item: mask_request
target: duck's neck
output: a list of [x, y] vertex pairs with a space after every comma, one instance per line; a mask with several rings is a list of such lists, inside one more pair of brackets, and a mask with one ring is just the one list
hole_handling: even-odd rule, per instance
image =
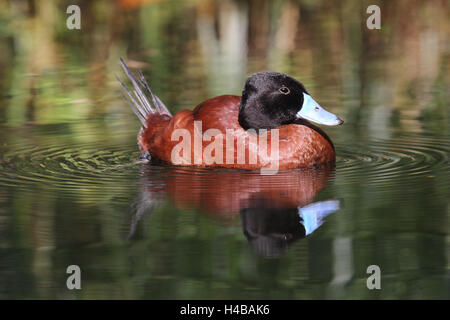
[[239, 109], [238, 121], [241, 126], [244, 130], [253, 129], [257, 130], [262, 129], [270, 129], [279, 128], [283, 123], [268, 116], [264, 110], [263, 106], [254, 101], [243, 100], [244, 104], [241, 102]]

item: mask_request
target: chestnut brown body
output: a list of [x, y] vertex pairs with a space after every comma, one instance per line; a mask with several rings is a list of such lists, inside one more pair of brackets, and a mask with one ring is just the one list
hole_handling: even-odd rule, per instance
[[[265, 150], [261, 150], [261, 139], [254, 134], [243, 129], [238, 121], [238, 117], [241, 97], [230, 95], [222, 95], [205, 101], [197, 106], [193, 111], [183, 110], [171, 117], [164, 114], [148, 114], [145, 127], [138, 136], [138, 141], [142, 152], [150, 152], [150, 157], [174, 164], [172, 150], [182, 140], [178, 139], [172, 139], [172, 135], [176, 129], [184, 129], [189, 132], [191, 149], [190, 161], [184, 165], [190, 165], [254, 170], [260, 168], [274, 166], [274, 161], [278, 161], [278, 169], [284, 169], [302, 167], [310, 167], [327, 164], [334, 164], [335, 158], [335, 153], [333, 145], [325, 133], [305, 120], [299, 120], [295, 123], [283, 125], [278, 128], [278, 154], [273, 152], [272, 138], [273, 130], [267, 130], [266, 144]], [[215, 137], [208, 141], [202, 140], [202, 154], [194, 152], [195, 135], [194, 122], [198, 120], [201, 126], [201, 134], [210, 129], [216, 129], [223, 134], [223, 151], [220, 157], [221, 161], [208, 162], [203, 155], [206, 147], [211, 144]], [[238, 157], [239, 148], [237, 142], [242, 140], [245, 151], [245, 159], [244, 163]], [[227, 148], [231, 145], [226, 140], [233, 137], [233, 156], [227, 158]], [[232, 135], [227, 136], [227, 129]], [[256, 158], [256, 162], [250, 160]], [[212, 155], [216, 156], [213, 151]]]

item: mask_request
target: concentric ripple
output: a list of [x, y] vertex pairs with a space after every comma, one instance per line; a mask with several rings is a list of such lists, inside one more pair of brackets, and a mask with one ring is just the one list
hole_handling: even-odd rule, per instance
[[[450, 142], [448, 139], [415, 135], [403, 135], [399, 138], [388, 140], [370, 140], [366, 142], [348, 143], [339, 144], [337, 148], [337, 166], [336, 170], [337, 174], [336, 179], [341, 183], [352, 183], [357, 180], [361, 180], [363, 184], [376, 186], [381, 185], [385, 186], [403, 184], [409, 188], [415, 187], [410, 182], [419, 177], [428, 178], [443, 178], [438, 180], [441, 186], [449, 186], [449, 181], [448, 177], [450, 170]], [[447, 178], [443, 177], [445, 174]]]
[[137, 164], [138, 152], [131, 147], [129, 149], [114, 147], [106, 147], [102, 148], [97, 145], [51, 146], [43, 148], [39, 147], [16, 149], [12, 152], [6, 152], [0, 156], [0, 186], [25, 186], [36, 183], [46, 183], [56, 188], [61, 189], [80, 187], [96, 188], [106, 183], [124, 179], [130, 174], [129, 170]]

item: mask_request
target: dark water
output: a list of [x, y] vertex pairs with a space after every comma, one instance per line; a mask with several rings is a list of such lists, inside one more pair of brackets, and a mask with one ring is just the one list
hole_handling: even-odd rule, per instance
[[[220, 1], [164, 1], [133, 6], [134, 1], [82, 2], [82, 31], [65, 29], [65, 3], [36, 2], [10, 4], [0, 1], [0, 38], [0, 261], [0, 299], [75, 299], [390, 299], [449, 298], [450, 141], [448, 4], [444, 2], [382, 3], [382, 30], [365, 29], [365, 4], [358, 1], [314, 5], [308, 1]], [[246, 77], [253, 72], [268, 70], [286, 72], [302, 81], [318, 102], [346, 120], [344, 127], [324, 128], [336, 145], [337, 163], [333, 170], [297, 169], [266, 176], [244, 171], [183, 168], [141, 163], [135, 137], [140, 125], [121, 96], [114, 74], [121, 75], [119, 57], [127, 58], [131, 66], [142, 69], [155, 91], [174, 113], [220, 93], [239, 94]], [[71, 291], [66, 288], [66, 267], [77, 264], [82, 270], [82, 290]], [[367, 269], [372, 264], [381, 268], [381, 290], [367, 290]]]

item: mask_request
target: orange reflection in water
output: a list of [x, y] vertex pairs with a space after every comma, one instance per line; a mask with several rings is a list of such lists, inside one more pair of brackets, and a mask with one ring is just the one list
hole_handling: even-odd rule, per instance
[[[319, 191], [326, 187], [332, 168], [287, 170], [274, 175], [260, 175], [258, 171], [253, 172], [233, 170], [216, 170], [185, 167], [167, 167], [145, 166], [142, 173], [142, 192], [138, 214], [141, 214], [149, 208], [153, 208], [165, 198], [180, 210], [192, 209], [201, 211], [217, 221], [229, 223], [240, 217], [242, 222], [244, 234], [257, 252], [267, 257], [276, 257], [294, 241], [303, 238], [313, 232], [323, 223], [323, 219], [329, 214], [338, 210], [340, 205], [339, 200], [332, 200], [313, 202]], [[132, 226], [133, 233], [136, 226]]]

